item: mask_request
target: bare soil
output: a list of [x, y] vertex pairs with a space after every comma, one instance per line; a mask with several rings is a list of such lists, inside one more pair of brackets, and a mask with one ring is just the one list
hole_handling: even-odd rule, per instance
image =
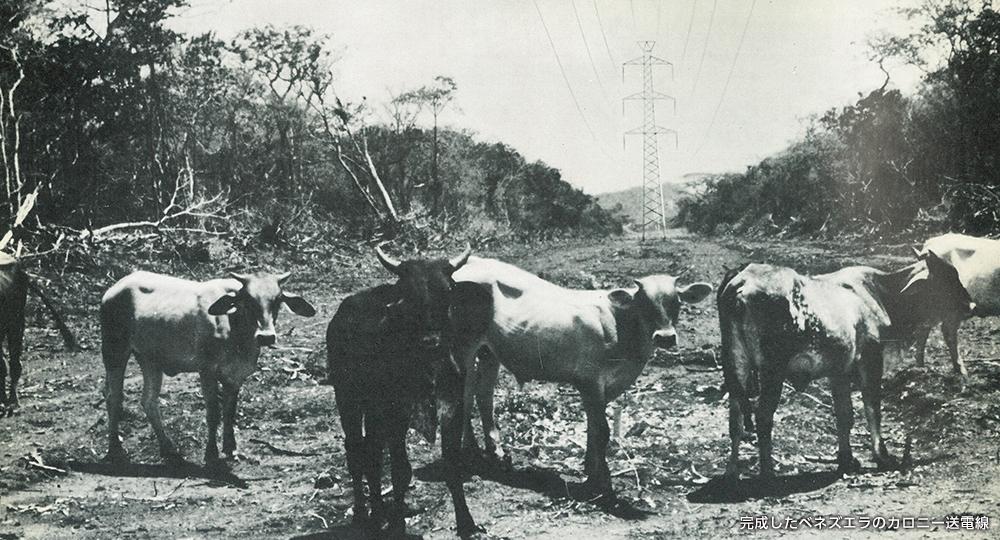
[[[775, 450], [780, 481], [766, 486], [749, 476], [736, 489], [719, 482], [728, 449], [727, 409], [715, 361], [720, 336], [712, 298], [683, 310], [678, 351], [659, 351], [632, 389], [608, 410], [618, 429], [609, 457], [619, 502], [602, 505], [573, 497], [582, 476], [585, 434], [582, 410], [573, 389], [540, 382], [519, 386], [504, 372], [498, 392], [498, 416], [503, 438], [514, 459], [514, 472], [473, 474], [465, 486], [473, 514], [492, 534], [514, 538], [590, 538], [727, 537], [737, 534], [777, 534], [740, 530], [740, 517], [770, 516], [783, 525], [785, 519], [835, 515], [943, 520], [948, 514], [987, 515], [992, 532], [966, 533], [985, 537], [1000, 528], [1000, 324], [996, 319], [972, 319], [963, 325], [959, 339], [973, 382], [961, 394], [938, 332], [931, 335], [927, 368], [914, 368], [911, 353], [889, 361], [885, 383], [884, 428], [892, 453], [909, 453], [914, 466], [903, 472], [876, 472], [870, 457], [859, 395], [855, 397], [856, 420], [852, 440], [865, 468], [860, 474], [841, 478], [834, 473], [835, 430], [826, 381], [816, 382], [803, 392], [786, 391], [776, 417]], [[106, 420], [100, 394], [103, 378], [96, 308], [101, 292], [126, 270], [79, 269], [88, 279], [48, 276], [85, 348], [79, 353], [62, 352], [59, 337], [38, 311], [28, 332], [21, 408], [14, 416], [0, 419], [0, 538], [290, 538], [361, 538], [349, 525], [351, 495], [332, 387], [318, 385], [324, 374], [323, 330], [342, 298], [351, 291], [390, 278], [370, 256], [298, 254], [289, 258], [260, 257], [272, 265], [298, 268], [292, 285], [320, 310], [314, 319], [285, 315], [279, 323], [279, 347], [266, 352], [241, 396], [237, 437], [241, 459], [228, 474], [212, 474], [201, 467], [205, 430], [204, 407], [194, 374], [166, 379], [162, 403], [167, 429], [191, 464], [176, 469], [162, 465], [138, 398], [141, 378], [133, 363], [126, 384], [125, 444], [134, 465], [114, 468], [100, 462], [106, 448]], [[890, 268], [906, 264], [910, 246], [790, 241], [746, 242], [711, 240], [675, 232], [663, 241], [642, 245], [633, 239], [552, 242], [481, 252], [505, 259], [563, 285], [577, 287], [627, 286], [633, 277], [662, 272], [717, 284], [726, 268], [748, 261], [769, 261], [816, 273], [855, 263]], [[428, 538], [454, 538], [454, 512], [440, 473], [439, 449], [410, 434], [410, 450], [416, 473], [408, 501], [422, 511], [408, 520], [408, 532]], [[939, 536], [946, 527], [927, 523], [928, 528], [906, 530], [907, 536]], [[756, 448], [745, 442], [742, 455], [750, 472], [756, 469]], [[802, 527], [778, 533], [812, 537], [832, 531]], [[212, 263], [193, 268], [191, 275], [212, 273]], [[852, 531], [852, 536], [875, 534], [868, 529]]]

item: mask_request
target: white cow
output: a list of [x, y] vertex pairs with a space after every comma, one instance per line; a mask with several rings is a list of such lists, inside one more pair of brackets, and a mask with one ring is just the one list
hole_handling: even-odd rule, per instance
[[[932, 238], [925, 242], [922, 253], [932, 251], [955, 267], [963, 284], [976, 304], [976, 308], [971, 314], [975, 316], [1000, 316], [1000, 240], [995, 240], [951, 233]], [[964, 380], [967, 376], [967, 370], [959, 355], [957, 335], [962, 318], [953, 315], [942, 317], [941, 324], [942, 333], [949, 351], [954, 370], [960, 374]], [[932, 326], [921, 329], [916, 338], [916, 358], [919, 365], [924, 365], [925, 345]]]
[[180, 461], [181, 456], [163, 430], [159, 409], [159, 394], [164, 374], [172, 376], [182, 372], [198, 372], [206, 405], [208, 436], [205, 453], [206, 465], [220, 464], [216, 438], [220, 414], [219, 394], [221, 385], [224, 457], [231, 456], [236, 448], [233, 427], [239, 390], [245, 379], [255, 371], [261, 346], [271, 346], [276, 342], [275, 324], [281, 304], [285, 304], [296, 314], [308, 317], [315, 314], [315, 309], [301, 297], [282, 290], [281, 285], [291, 273], [249, 275], [231, 274], [232, 278], [197, 282], [146, 272], [135, 272], [120, 280], [105, 293], [101, 307], [102, 354], [106, 371], [109, 448], [106, 460], [118, 462], [127, 458], [121, 444], [118, 427], [122, 409], [124, 372], [129, 358], [134, 352], [143, 374], [142, 405], [158, 440], [161, 456], [168, 461]]
[[[681, 288], [676, 285], [676, 278], [665, 275], [654, 275], [635, 280], [636, 287], [630, 289], [600, 290], [571, 290], [560, 287], [514, 266], [497, 260], [471, 257], [468, 263], [452, 276], [456, 281], [471, 281], [491, 285], [494, 299], [494, 319], [485, 339], [459, 354], [468, 368], [464, 403], [469, 404], [475, 395], [480, 410], [487, 452], [498, 458], [504, 455], [498, 444], [499, 435], [493, 417], [493, 394], [498, 372], [498, 360], [515, 375], [518, 381], [536, 380], [570, 383], [581, 393], [588, 423], [585, 467], [588, 487], [599, 493], [611, 493], [611, 482], [606, 458], [609, 430], [605, 413], [607, 404], [626, 390], [640, 374], [656, 347], [669, 348], [677, 344], [675, 325], [678, 319], [681, 302], [698, 303], [711, 293], [713, 287], [706, 283], [694, 283]], [[476, 354], [483, 345], [490, 351], [481, 355], [476, 378]]]

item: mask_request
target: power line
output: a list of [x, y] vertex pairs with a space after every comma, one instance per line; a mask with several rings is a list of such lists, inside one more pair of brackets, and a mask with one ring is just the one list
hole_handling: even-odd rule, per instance
[[533, 3], [549, 42], [563, 79], [570, 94], [576, 108], [587, 130], [593, 139], [597, 142], [597, 138], [584, 114], [581, 106], [571, 85], [558, 53], [555, 47], [554, 42], [538, 5], [537, 0], [533, 0]]
[[571, 0], [571, 4], [580, 34], [581, 39], [583, 43], [597, 83], [606, 101], [610, 102], [610, 98], [604, 86], [595, 64], [577, 8], [575, 4], [575, 0]]
[[685, 60], [690, 38], [696, 11], [697, 0], [693, 0], [692, 3], [691, 13], [690, 16], [681, 57], [681, 64], [683, 64]]
[[630, 0], [629, 4], [630, 4], [631, 17], [632, 21], [633, 28], [633, 32], [637, 34], [638, 33], [634, 6], [634, 0]]
[[696, 90], [708, 48], [709, 41], [714, 21], [714, 16], [716, 12], [717, 4], [718, 0], [713, 0], [713, 4], [710, 16], [709, 23], [702, 49], [702, 53], [692, 88], [691, 92], [692, 96], [695, 90]]
[[601, 18], [600, 13], [598, 7], [597, 0], [593, 0], [593, 5], [594, 9], [602, 36], [603, 40], [609, 59], [617, 70], [617, 61], [615, 60], [610, 48]]
[[724, 99], [738, 60], [757, 0], [753, 0], [750, 7], [730, 69], [728, 73], [718, 102], [711, 118], [708, 128], [707, 128], [702, 142], [694, 154], [696, 155], [701, 152], [708, 140], [711, 129], [713, 128]]
[[657, 7], [656, 22], [656, 36], [659, 36], [661, 32], [661, 23], [662, 1], [658, 0], [656, 3]]

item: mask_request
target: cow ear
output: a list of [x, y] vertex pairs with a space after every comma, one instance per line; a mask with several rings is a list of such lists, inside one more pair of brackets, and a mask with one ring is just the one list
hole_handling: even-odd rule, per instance
[[710, 284], [702, 282], [697, 282], [677, 289], [678, 295], [681, 301], [691, 304], [699, 303], [713, 292], [713, 288]]
[[633, 295], [624, 289], [616, 289], [609, 292], [608, 296], [612, 303], [613, 304], [618, 307], [629, 307], [633, 300]]
[[229, 292], [214, 302], [208, 309], [208, 314], [215, 316], [229, 315], [235, 312], [237, 308], [235, 304], [236, 300], [236, 292]]
[[316, 310], [312, 305], [299, 295], [287, 292], [282, 292], [282, 300], [289, 309], [296, 314], [305, 317], [311, 317], [316, 314]]
[[927, 250], [925, 259], [928, 270], [932, 274], [936, 274], [950, 268], [951, 266], [948, 262], [942, 259], [931, 250]]

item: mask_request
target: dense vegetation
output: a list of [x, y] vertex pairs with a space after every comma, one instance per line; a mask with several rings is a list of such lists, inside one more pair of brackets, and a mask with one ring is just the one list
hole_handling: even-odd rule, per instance
[[989, 2], [969, 3], [949, 0], [925, 2], [904, 12], [922, 25], [911, 35], [890, 37], [872, 45], [877, 58], [897, 57], [920, 66], [926, 74], [918, 92], [907, 97], [886, 84], [845, 107], [832, 109], [811, 121], [804, 137], [782, 152], [747, 168], [745, 172], [711, 177], [699, 194], [682, 202], [678, 222], [700, 232], [749, 232], [834, 233], [846, 231], [891, 234], [917, 228], [949, 228], [979, 234], [1000, 231], [1000, 60], [1000, 15]]
[[439, 116], [454, 104], [460, 90], [447, 76], [391, 97], [385, 104], [341, 102], [335, 91], [337, 80], [338, 51], [332, 39], [304, 27], [249, 29], [227, 42], [211, 34], [188, 36], [170, 29], [169, 21], [185, 6], [185, 0], [117, 0], [95, 3], [36, 0], [0, 0], [0, 136], [4, 185], [0, 190], [0, 235], [9, 228], [26, 201], [35, 203], [15, 236], [38, 251], [60, 236], [90, 238], [136, 230], [204, 231], [211, 235], [244, 230], [274, 243], [299, 238], [391, 236], [406, 233], [426, 239], [455, 233], [474, 238], [508, 235], [535, 237], [567, 233], [606, 234], [621, 231], [621, 221], [564, 181], [559, 171], [539, 162], [529, 163], [509, 145], [479, 141], [473, 133], [439, 126]]

